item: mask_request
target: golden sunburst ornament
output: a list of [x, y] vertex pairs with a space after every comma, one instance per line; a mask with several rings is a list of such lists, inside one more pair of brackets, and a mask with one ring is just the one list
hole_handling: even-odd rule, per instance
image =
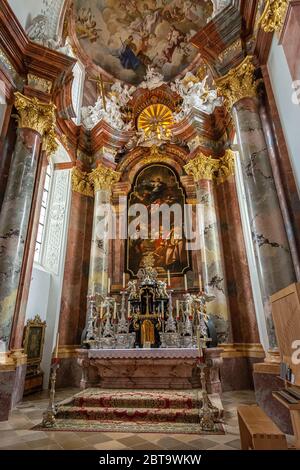
[[173, 116], [171, 111], [166, 105], [160, 104], [152, 104], [143, 110], [138, 118], [137, 125], [138, 130], [143, 130], [148, 138], [155, 135], [160, 139], [167, 138], [171, 138], [171, 132], [170, 127], [173, 123]]

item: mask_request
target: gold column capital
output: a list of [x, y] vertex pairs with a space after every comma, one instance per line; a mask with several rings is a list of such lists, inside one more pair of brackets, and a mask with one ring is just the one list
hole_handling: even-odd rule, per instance
[[56, 117], [55, 113], [56, 107], [53, 103], [44, 103], [35, 98], [31, 98], [24, 95], [19, 92], [15, 92], [15, 106], [18, 112], [18, 124], [20, 128], [29, 128], [39, 133], [43, 139], [43, 145], [42, 147], [49, 157], [57, 150], [58, 146], [56, 139], [55, 125], [56, 123]]
[[93, 189], [90, 183], [89, 178], [89, 174], [86, 172], [82, 171], [77, 167], [73, 167], [72, 172], [72, 189], [75, 193], [76, 192], [85, 196], [93, 197], [94, 193], [93, 194]]
[[31, 98], [24, 95], [17, 91], [15, 94], [15, 103], [14, 103], [19, 115], [18, 118], [19, 128], [29, 128], [39, 133], [43, 137], [45, 133], [50, 131], [56, 121], [55, 114], [56, 106], [52, 103], [48, 104], [40, 101], [36, 98]]
[[218, 184], [220, 184], [226, 181], [229, 177], [234, 175], [235, 173], [235, 154], [232, 150], [228, 149], [227, 149], [224, 156], [219, 160], [219, 167], [217, 179]]
[[113, 184], [117, 183], [120, 179], [121, 173], [115, 171], [101, 164], [98, 164], [97, 168], [92, 171], [89, 175], [89, 180], [90, 184], [94, 187], [94, 192], [98, 191], [103, 190], [111, 191]]
[[260, 25], [264, 32], [268, 33], [277, 31], [281, 31], [285, 19], [286, 13], [288, 6], [289, 0], [267, 0], [265, 8], [259, 21], [259, 25]]
[[253, 63], [253, 56], [247, 56], [242, 63], [235, 68], [230, 70], [228, 74], [220, 78], [215, 80], [218, 92], [218, 94], [224, 97], [226, 105], [230, 111], [234, 104], [246, 97], [256, 97], [256, 86], [254, 74], [255, 70], [255, 67]]
[[214, 159], [210, 156], [206, 156], [201, 151], [196, 157], [185, 165], [184, 168], [187, 174], [193, 176], [195, 181], [206, 180], [213, 180], [215, 176], [215, 173], [218, 169], [218, 160]]

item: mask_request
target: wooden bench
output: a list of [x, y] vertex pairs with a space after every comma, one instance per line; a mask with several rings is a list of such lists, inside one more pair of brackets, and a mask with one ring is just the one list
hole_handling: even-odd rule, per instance
[[288, 450], [286, 437], [266, 414], [262, 411], [260, 407], [256, 405], [240, 405], [237, 410], [239, 425], [242, 450]]

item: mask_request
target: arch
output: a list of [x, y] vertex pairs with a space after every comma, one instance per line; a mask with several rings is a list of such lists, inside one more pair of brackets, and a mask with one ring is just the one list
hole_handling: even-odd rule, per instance
[[146, 167], [150, 164], [164, 164], [174, 169], [178, 176], [180, 177], [185, 174], [184, 167], [189, 158], [189, 152], [181, 147], [169, 144], [158, 147], [154, 145], [151, 147], [138, 147], [128, 153], [124, 159], [117, 166], [116, 171], [120, 172], [122, 176], [120, 181], [124, 182], [128, 182], [132, 185], [136, 177], [144, 167]]

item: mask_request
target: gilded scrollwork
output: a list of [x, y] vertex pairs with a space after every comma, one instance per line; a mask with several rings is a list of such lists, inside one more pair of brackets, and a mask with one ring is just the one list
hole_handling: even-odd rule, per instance
[[246, 97], [256, 97], [256, 82], [254, 74], [255, 70], [255, 67], [253, 63], [253, 56], [247, 56], [241, 64], [232, 70], [227, 75], [215, 80], [219, 95], [224, 97], [225, 103], [229, 110], [230, 111], [235, 103]]
[[20, 128], [29, 128], [39, 133], [43, 137], [47, 133], [51, 131], [56, 120], [55, 114], [56, 106], [52, 103], [44, 103], [40, 101], [36, 98], [31, 98], [24, 95], [19, 92], [15, 92], [15, 106], [18, 112], [18, 123]]
[[76, 192], [85, 196], [93, 197], [94, 195], [92, 186], [89, 180], [89, 175], [88, 173], [81, 170], [77, 167], [72, 168], [72, 189], [75, 193]]
[[260, 25], [263, 30], [268, 33], [277, 31], [281, 31], [284, 22], [289, 1], [287, 0], [267, 0], [265, 8], [259, 22]]
[[121, 177], [121, 173], [115, 171], [101, 164], [99, 164], [96, 169], [93, 170], [89, 175], [89, 180], [90, 184], [94, 187], [94, 191], [107, 190], [111, 191], [113, 184], [117, 183]]
[[225, 154], [219, 161], [219, 168], [217, 178], [217, 183], [220, 184], [224, 182], [230, 177], [235, 174], [235, 154], [232, 150], [228, 149], [229, 150], [226, 150]]
[[197, 157], [190, 161], [184, 168], [187, 174], [193, 176], [196, 182], [204, 179], [207, 180], [212, 180], [215, 178], [215, 174], [218, 170], [219, 166], [218, 160], [214, 159], [210, 156], [207, 156], [200, 152]]
[[215, 181], [220, 184], [227, 180], [231, 176], [235, 174], [235, 155], [233, 151], [228, 149], [223, 157], [219, 159], [204, 155], [205, 154], [201, 153], [187, 164], [184, 168], [187, 174], [194, 177], [195, 182], [202, 180], [206, 180]]

